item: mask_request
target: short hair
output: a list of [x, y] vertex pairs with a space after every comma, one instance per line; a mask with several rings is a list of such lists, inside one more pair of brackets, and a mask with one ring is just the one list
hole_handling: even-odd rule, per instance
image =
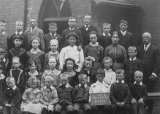
[[12, 64], [13, 62], [14, 61], [19, 61], [20, 63], [20, 58], [15, 56], [15, 57], [12, 58]]
[[49, 27], [53, 26], [57, 27], [57, 23], [53, 22], [50, 22], [52, 23], [49, 23]]
[[97, 37], [98, 39], [98, 33], [96, 31], [92, 31], [89, 33], [89, 37], [91, 34], [95, 34]]
[[105, 75], [105, 73], [104, 69], [98, 69], [96, 73], [96, 75], [102, 74], [100, 75]]
[[122, 23], [127, 24], [129, 23], [125, 20], [121, 20], [120, 23], [121, 24]]
[[37, 84], [37, 88], [41, 87], [40, 86], [40, 81], [35, 77], [30, 77], [28, 80], [28, 82], [29, 88], [33, 82], [36, 82]]
[[37, 68], [37, 63], [35, 61], [31, 60], [28, 62], [28, 66], [31, 67], [34, 63]]
[[103, 28], [105, 26], [109, 26], [111, 29], [111, 24], [109, 23], [103, 23]]
[[54, 39], [50, 40], [50, 44], [49, 42], [50, 46], [53, 42], [53, 44], [57, 44], [58, 46], [59, 43], [57, 39]]
[[62, 73], [61, 75], [60, 73], [60, 78], [61, 80], [65, 79], [68, 80], [68, 74], [64, 73]]
[[75, 19], [76, 23], [77, 22], [77, 18], [75, 16], [71, 16], [70, 15], [69, 20], [71, 19]]
[[148, 34], [150, 37], [151, 39], [151, 33], [147, 32], [145, 32], [141, 35], [143, 36], [144, 34]]
[[105, 58], [104, 56], [103, 62], [103, 64], [105, 60], [110, 60], [113, 64], [113, 61], [111, 57], [107, 56]]
[[85, 61], [91, 61], [92, 62], [96, 60], [92, 57], [90, 56], [89, 56], [87, 57], [85, 57]]
[[31, 43], [34, 41], [32, 40], [37, 40], [40, 44], [40, 39], [37, 37], [32, 37], [32, 39]]
[[143, 72], [138, 70], [134, 72], [134, 76], [137, 74], [141, 75], [143, 78]]
[[116, 69], [116, 74], [123, 73], [124, 76], [124, 70], [122, 69]]
[[11, 81], [11, 80], [14, 81], [15, 84], [15, 80], [14, 77], [10, 76], [6, 78], [6, 82]]
[[14, 23], [17, 25], [19, 23], [23, 24], [23, 21], [19, 20]]
[[0, 20], [0, 23], [6, 23], [6, 21], [4, 20]]
[[87, 16], [90, 16], [92, 18], [91, 14], [86, 14], [85, 13], [84, 18]]
[[82, 73], [78, 75], [78, 79], [87, 78], [87, 75]]
[[79, 37], [75, 32], [71, 32], [66, 36], [68, 40], [71, 36], [75, 37], [75, 38], [77, 41]]
[[131, 46], [128, 48], [128, 52], [130, 50], [135, 50], [133, 51], [137, 52], [137, 50], [135, 46]]
[[36, 17], [32, 17], [28, 20], [31, 21], [32, 19], [36, 20], [37, 23], [37, 18]]
[[57, 59], [53, 56], [51, 57], [49, 57], [48, 62], [52, 59], [54, 59], [57, 63]]

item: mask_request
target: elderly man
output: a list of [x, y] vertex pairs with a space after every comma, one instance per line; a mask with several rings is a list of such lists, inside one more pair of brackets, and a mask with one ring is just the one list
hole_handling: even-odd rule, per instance
[[27, 39], [27, 50], [29, 50], [31, 48], [30, 45], [31, 42], [33, 37], [36, 37], [40, 39], [40, 45], [41, 47], [40, 48], [43, 52], [44, 50], [44, 39], [43, 38], [44, 34], [42, 30], [37, 27], [37, 22], [36, 18], [31, 18], [30, 21], [30, 28], [26, 30], [24, 34]]
[[[143, 65], [144, 79], [143, 79], [144, 81], [143, 82], [147, 87], [148, 92], [152, 92], [154, 91], [155, 81], [156, 80], [158, 75], [159, 75], [160, 69], [160, 55], [159, 48], [155, 46], [151, 43], [151, 34], [147, 32], [143, 33], [142, 37], [143, 41], [143, 45], [137, 48], [137, 57], [142, 61]], [[151, 113], [153, 109], [153, 101], [148, 101], [148, 109], [149, 113]]]

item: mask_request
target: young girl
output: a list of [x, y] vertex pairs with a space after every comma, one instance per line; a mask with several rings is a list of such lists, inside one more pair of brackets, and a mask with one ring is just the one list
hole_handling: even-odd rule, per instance
[[39, 49], [39, 47], [40, 43], [38, 42], [40, 42], [39, 39], [39, 38], [34, 37], [31, 43], [32, 48], [31, 49], [31, 50], [27, 52], [28, 60], [29, 58], [28, 62], [33, 61], [35, 61], [37, 65], [37, 69], [39, 73], [40, 71], [40, 74], [42, 74], [44, 59], [44, 52]]
[[112, 83], [116, 82], [116, 73], [112, 71], [111, 67], [113, 62], [112, 63], [112, 58], [108, 57], [106, 57], [103, 59], [103, 63], [105, 68], [104, 69], [105, 73], [104, 82], [110, 87]]
[[8, 73], [7, 77], [8, 76], [14, 77], [16, 86], [19, 88], [21, 93], [23, 93], [25, 89], [25, 75], [23, 71], [20, 67], [21, 63], [20, 65], [20, 59], [17, 57], [13, 57], [12, 62], [12, 67]]
[[52, 77], [54, 81], [53, 86], [58, 86], [59, 84], [59, 76], [61, 72], [60, 71], [56, 69], [57, 62], [55, 57], [50, 57], [48, 63], [49, 69], [44, 71], [43, 75], [42, 76], [41, 87], [44, 86], [44, 79], [47, 75], [48, 76]]
[[68, 83], [73, 87], [75, 87], [78, 83], [78, 72], [76, 72], [77, 65], [76, 65], [75, 61], [71, 58], [67, 58], [65, 61], [65, 62], [62, 73], [69, 75], [68, 76], [68, 81], [69, 79]]
[[38, 89], [40, 85], [39, 81], [36, 77], [32, 77], [30, 78], [29, 78], [28, 82], [30, 86], [30, 88], [26, 89], [22, 97], [23, 101], [21, 105], [21, 111], [26, 112], [28, 114], [28, 113], [41, 114], [42, 109], [42, 105], [39, 103], [41, 94], [39, 89]]
[[88, 75], [87, 76], [87, 82], [89, 86], [94, 83], [95, 83], [96, 79], [96, 75], [95, 77], [96, 71], [93, 67], [93, 61], [92, 57], [86, 57], [84, 63], [84, 65], [81, 71], [81, 73]]
[[44, 66], [44, 70], [48, 69], [47, 68], [48, 61], [50, 57], [55, 57], [58, 63], [60, 62], [58, 62], [59, 60], [59, 54], [57, 50], [58, 46], [58, 40], [56, 39], [52, 39], [50, 42], [50, 47], [51, 51], [49, 51], [49, 52], [45, 54]]
[[37, 68], [37, 65], [35, 61], [31, 61], [28, 63], [29, 71], [26, 76], [26, 87], [29, 87], [28, 80], [30, 77], [35, 77], [39, 80], [41, 80], [41, 78], [36, 68]]

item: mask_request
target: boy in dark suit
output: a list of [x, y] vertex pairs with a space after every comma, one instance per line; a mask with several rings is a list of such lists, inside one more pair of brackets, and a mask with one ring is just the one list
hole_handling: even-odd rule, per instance
[[17, 113], [16, 110], [18, 107], [20, 103], [21, 97], [20, 91], [19, 88], [16, 87], [14, 78], [12, 77], [7, 77], [6, 80], [6, 82], [8, 86], [5, 90], [4, 95], [4, 97], [3, 106], [4, 104], [3, 109], [3, 114], [15, 114]]
[[131, 107], [129, 103], [130, 101], [130, 91], [128, 85], [124, 83], [124, 70], [122, 69], [117, 69], [116, 71], [117, 81], [111, 85], [110, 92], [110, 98], [111, 102], [112, 114], [117, 114], [118, 110], [120, 110], [120, 109], [124, 111], [126, 113], [124, 114], [128, 114], [132, 113], [129, 111], [131, 111]]
[[112, 42], [111, 37], [110, 30], [111, 32], [111, 24], [109, 23], [103, 23], [103, 31], [102, 35], [99, 36], [98, 41], [101, 46], [105, 49], [107, 46], [111, 45]]
[[70, 17], [68, 22], [69, 28], [65, 29], [62, 33], [62, 47], [60, 48], [62, 48], [69, 45], [68, 43], [67, 36], [70, 32], [74, 32], [78, 35], [78, 39], [76, 45], [78, 46], [78, 50], [81, 50], [82, 49], [83, 41], [82, 34], [80, 30], [76, 28], [77, 22], [77, 21], [76, 17]]
[[131, 97], [131, 103], [133, 111], [133, 114], [144, 114], [144, 106], [147, 100], [147, 95], [148, 97], [147, 93], [147, 89], [146, 86], [142, 83], [143, 77], [143, 73], [141, 71], [137, 71], [134, 73], [134, 77], [135, 81], [134, 83], [130, 85]]
[[118, 32], [119, 40], [119, 44], [125, 47], [126, 51], [127, 50], [129, 46], [134, 46], [134, 41], [132, 33], [131, 34], [128, 30], [127, 32], [128, 24], [129, 23], [125, 20], [121, 20], [120, 23], [120, 31]]
[[25, 49], [26, 49], [27, 45], [25, 44], [27, 44], [27, 40], [25, 36], [24, 38], [24, 34], [22, 30], [23, 28], [23, 22], [21, 21], [16, 21], [15, 26], [16, 26], [15, 29], [16, 27], [16, 32], [10, 36], [10, 37], [7, 42], [8, 44], [8, 50], [9, 50], [15, 47], [14, 42], [14, 37], [17, 35], [19, 35], [23, 38], [21, 47]]
[[82, 32], [83, 42], [83, 47], [84, 47], [89, 44], [89, 43], [90, 42], [89, 35], [91, 31], [96, 31], [98, 34], [98, 31], [96, 27], [92, 25], [91, 26], [91, 22], [92, 18], [91, 15], [87, 14], [85, 14], [84, 19], [84, 25], [78, 29]]
[[62, 46], [60, 45], [62, 37], [58, 34], [56, 33], [57, 29], [57, 24], [53, 22], [51, 23], [49, 23], [49, 31], [51, 31], [47, 34], [45, 34], [43, 38], [44, 38], [45, 48], [45, 53], [48, 53], [49, 51], [49, 46], [50, 46], [49, 42], [53, 39], [57, 39], [59, 44], [59, 48], [60, 47]]

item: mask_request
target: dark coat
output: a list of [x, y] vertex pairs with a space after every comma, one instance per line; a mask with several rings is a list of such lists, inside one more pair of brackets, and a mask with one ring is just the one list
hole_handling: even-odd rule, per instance
[[108, 36], [101, 35], [98, 37], [98, 41], [101, 46], [105, 49], [107, 47], [112, 44], [111, 36], [107, 35]]

